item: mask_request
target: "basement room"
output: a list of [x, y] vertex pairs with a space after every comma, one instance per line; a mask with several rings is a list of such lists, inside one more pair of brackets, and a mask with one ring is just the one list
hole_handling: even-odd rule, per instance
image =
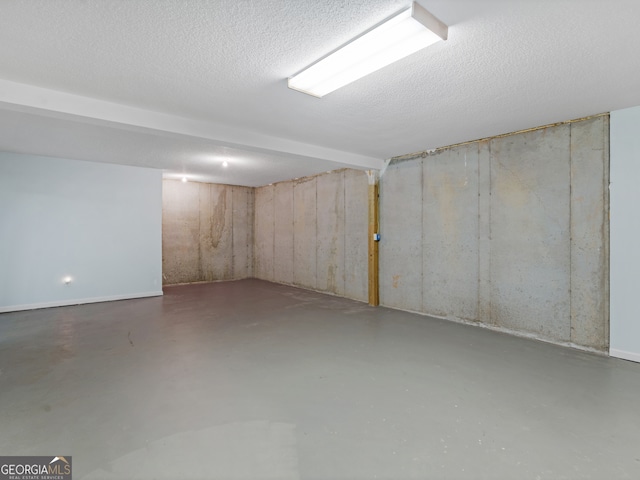
[[30, 479], [473, 480], [640, 479], [640, 250], [640, 54], [640, 1], [518, 0], [5, 0], [0, 3], [0, 478]]

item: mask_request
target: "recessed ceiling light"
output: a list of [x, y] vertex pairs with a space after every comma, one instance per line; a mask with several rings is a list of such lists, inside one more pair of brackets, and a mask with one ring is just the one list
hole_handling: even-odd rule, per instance
[[228, 162], [226, 161], [225, 160], [222, 164], [222, 165], [224, 168], [228, 167]]
[[355, 38], [345, 45], [319, 60], [301, 72], [287, 79], [289, 88], [317, 97], [321, 97], [333, 91], [441, 40], [447, 40], [448, 27], [416, 2], [411, 7], [399, 13]]
[[186, 177], [182, 177], [181, 181], [184, 183], [188, 182], [187, 181], [187, 178]]

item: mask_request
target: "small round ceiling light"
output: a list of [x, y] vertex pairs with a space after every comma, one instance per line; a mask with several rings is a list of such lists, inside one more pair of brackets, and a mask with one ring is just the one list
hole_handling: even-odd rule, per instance
[[188, 182], [187, 181], [187, 178], [186, 177], [182, 177], [181, 181], [184, 183]]
[[229, 167], [228, 166], [228, 162], [225, 160], [224, 162], [223, 160], [222, 166], [225, 168]]

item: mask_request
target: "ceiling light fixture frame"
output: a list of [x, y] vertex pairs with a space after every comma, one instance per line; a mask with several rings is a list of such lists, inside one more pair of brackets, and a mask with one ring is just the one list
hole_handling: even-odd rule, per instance
[[369, 29], [288, 79], [288, 88], [319, 98], [359, 79], [448, 37], [448, 26], [414, 1], [411, 7], [401, 11]]

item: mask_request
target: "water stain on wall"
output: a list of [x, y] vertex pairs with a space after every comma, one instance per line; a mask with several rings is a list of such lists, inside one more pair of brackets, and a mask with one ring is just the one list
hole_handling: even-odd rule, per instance
[[[253, 225], [253, 197], [251, 188], [192, 182], [183, 183], [179, 181], [165, 180], [163, 184], [163, 285], [246, 278], [249, 272], [247, 268], [234, 270], [234, 259], [237, 252], [244, 258], [240, 263], [246, 266], [250, 252], [247, 242], [252, 239]], [[244, 232], [245, 238], [234, 242], [234, 225], [238, 232]], [[234, 192], [239, 201], [237, 205], [233, 205]]]
[[219, 192], [210, 216], [209, 235], [208, 239], [212, 248], [217, 248], [224, 231], [226, 222], [227, 201], [227, 187], [218, 188]]

